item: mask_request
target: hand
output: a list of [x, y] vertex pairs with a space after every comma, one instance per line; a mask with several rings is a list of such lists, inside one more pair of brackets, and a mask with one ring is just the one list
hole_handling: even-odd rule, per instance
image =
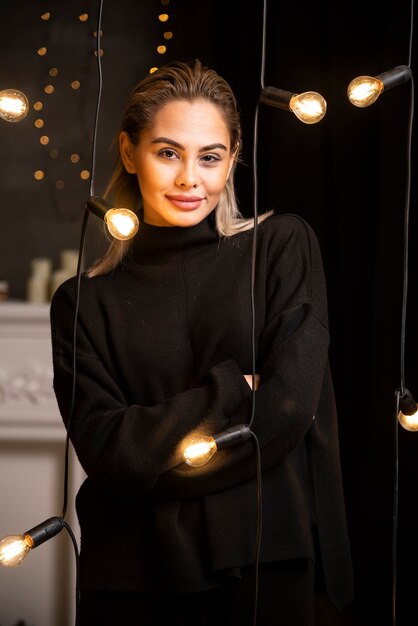
[[[252, 385], [252, 374], [244, 374], [244, 377], [251, 389], [253, 388]], [[259, 385], [260, 378], [258, 374], [256, 374], [255, 377], [255, 388], [258, 389]]]

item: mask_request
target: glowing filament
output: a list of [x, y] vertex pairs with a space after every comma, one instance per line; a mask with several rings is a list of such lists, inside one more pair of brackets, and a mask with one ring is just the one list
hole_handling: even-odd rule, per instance
[[359, 76], [351, 81], [346, 92], [351, 103], [355, 106], [362, 108], [369, 106], [375, 102], [384, 89], [384, 84], [378, 77], [364, 76]]
[[418, 407], [414, 414], [408, 415], [404, 414], [401, 410], [398, 415], [398, 420], [402, 427], [409, 431], [413, 432], [418, 431]]
[[183, 457], [186, 463], [194, 467], [198, 467], [207, 463], [217, 450], [217, 446], [213, 437], [207, 436], [201, 436], [186, 440], [183, 450]]
[[105, 221], [110, 234], [115, 238], [121, 240], [129, 239], [135, 235], [139, 226], [139, 222], [136, 214], [127, 209], [121, 208], [119, 209], [110, 209], [105, 216]]
[[13, 89], [8, 89], [0, 91], [0, 117], [9, 122], [17, 122], [23, 120], [26, 116], [29, 109], [29, 105], [27, 97], [20, 91]]
[[292, 97], [289, 103], [289, 107], [299, 120], [307, 124], [313, 124], [318, 122], [325, 116], [327, 107], [325, 99], [318, 92], [309, 91], [301, 94], [297, 94]]
[[0, 564], [6, 567], [15, 567], [21, 564], [24, 559], [29, 553], [32, 547], [31, 538], [27, 535], [10, 535], [0, 540]]

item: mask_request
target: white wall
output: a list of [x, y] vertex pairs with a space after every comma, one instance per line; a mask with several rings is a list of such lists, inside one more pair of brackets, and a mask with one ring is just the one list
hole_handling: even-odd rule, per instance
[[[52, 390], [52, 371], [48, 305], [29, 305], [21, 303], [0, 303], [0, 538], [10, 534], [21, 534], [47, 519], [62, 514], [64, 484], [65, 432]], [[14, 626], [22, 619], [27, 626], [71, 626], [75, 620], [75, 568], [76, 558], [72, 541], [65, 527], [59, 534], [30, 552], [24, 562], [16, 568], [0, 567], [0, 626]], [[84, 475], [70, 446], [70, 472], [68, 506], [65, 518], [79, 543], [79, 530], [74, 511], [75, 494]]]

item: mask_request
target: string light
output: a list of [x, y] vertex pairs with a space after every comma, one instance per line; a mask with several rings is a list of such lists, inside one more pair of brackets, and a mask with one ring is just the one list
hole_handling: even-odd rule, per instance
[[250, 426], [241, 424], [230, 428], [212, 436], [200, 435], [196, 435], [186, 438], [182, 444], [182, 455], [185, 462], [190, 466], [197, 467], [204, 465], [210, 460], [217, 451], [228, 447], [233, 446], [250, 438], [252, 434]]
[[418, 407], [416, 402], [411, 393], [408, 389], [404, 388], [404, 392], [400, 394], [399, 401], [399, 407], [398, 420], [402, 427], [407, 430], [413, 432], [418, 431]]
[[298, 94], [273, 87], [264, 87], [261, 92], [260, 97], [260, 101], [271, 106], [284, 110], [289, 110], [294, 113], [297, 118], [304, 123], [309, 124], [313, 124], [322, 120], [326, 113], [327, 108], [327, 104], [322, 95], [314, 91], [310, 91]]
[[112, 208], [102, 197], [91, 196], [87, 201], [87, 208], [96, 216], [104, 220], [109, 232], [115, 239], [122, 240], [128, 240], [135, 236], [139, 227], [139, 222], [138, 218], [134, 212], [126, 208]]
[[347, 90], [347, 94], [348, 98], [353, 105], [362, 108], [372, 105], [379, 97], [383, 91], [386, 91], [410, 80], [412, 76], [412, 72], [409, 66], [401, 65], [374, 77], [365, 75], [354, 78], [349, 84]]
[[32, 549], [43, 543], [59, 533], [64, 526], [63, 518], [58, 517], [54, 517], [46, 520], [40, 524], [20, 535], [10, 535], [5, 537], [0, 540], [0, 564], [6, 567], [15, 567], [21, 564], [28, 555]]

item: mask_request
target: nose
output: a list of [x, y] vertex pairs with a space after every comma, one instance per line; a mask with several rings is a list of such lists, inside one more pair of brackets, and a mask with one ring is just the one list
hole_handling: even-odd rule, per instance
[[199, 179], [195, 164], [193, 163], [183, 163], [176, 180], [176, 185], [183, 188], [196, 188], [199, 184]]

